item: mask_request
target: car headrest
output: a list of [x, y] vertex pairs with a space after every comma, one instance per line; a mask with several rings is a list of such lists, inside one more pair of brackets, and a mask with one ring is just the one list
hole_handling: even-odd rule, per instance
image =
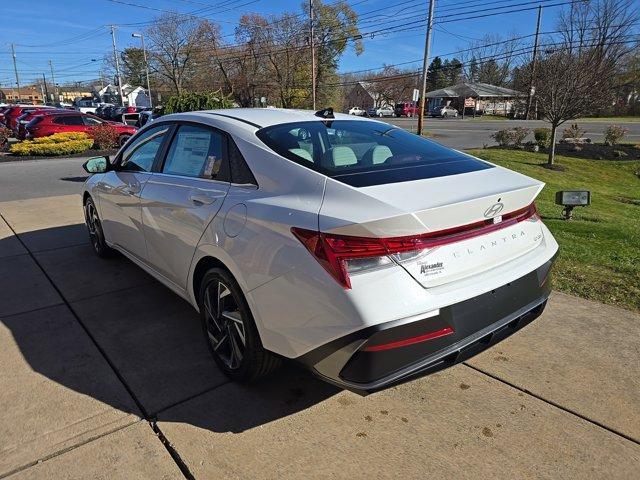
[[308, 161], [313, 163], [314, 161], [312, 156], [310, 152], [304, 149], [300, 148], [290, 148], [289, 151], [290, 152]]
[[376, 145], [368, 150], [364, 155], [362, 161], [363, 164], [368, 166], [383, 163], [388, 159], [393, 156], [393, 154], [389, 147], [385, 145]]
[[326, 153], [330, 153], [330, 159], [334, 166], [340, 167], [341, 166], [345, 166], [357, 164], [358, 162], [357, 158], [354, 152], [350, 147], [344, 146], [336, 146], [331, 149]]

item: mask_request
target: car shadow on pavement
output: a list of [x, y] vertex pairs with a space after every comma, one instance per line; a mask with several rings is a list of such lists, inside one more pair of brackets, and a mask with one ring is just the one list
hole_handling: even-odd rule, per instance
[[[94, 398], [119, 410], [166, 422], [182, 422], [217, 432], [240, 432], [303, 411], [338, 393], [339, 389], [319, 380], [309, 372], [288, 361], [269, 377], [247, 386], [231, 383], [216, 366], [207, 348], [197, 312], [186, 302], [120, 255], [108, 260], [99, 259], [92, 252], [84, 226], [76, 224], [45, 229], [19, 234], [20, 242], [29, 252], [15, 253], [15, 237], [0, 239], [0, 257], [7, 248], [13, 248], [0, 262], [0, 285], [11, 281], [15, 307], [10, 313], [0, 311], [0, 321], [10, 332], [16, 348], [33, 371], [66, 388]], [[35, 298], [48, 298], [47, 302], [36, 303]], [[39, 392], [28, 392], [35, 398]]]

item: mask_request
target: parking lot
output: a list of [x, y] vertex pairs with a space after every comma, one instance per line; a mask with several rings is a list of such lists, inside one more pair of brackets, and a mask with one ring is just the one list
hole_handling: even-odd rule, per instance
[[44, 172], [41, 189], [26, 184], [31, 179], [38, 183], [40, 161], [0, 165], [0, 176], [8, 184], [0, 201], [0, 338], [0, 477], [21, 478], [398, 478], [636, 478], [640, 463], [640, 364], [637, 340], [640, 334], [640, 315], [555, 292], [544, 315], [524, 330], [472, 360], [436, 374], [365, 397], [331, 387], [291, 364], [260, 383], [248, 386], [230, 383], [215, 367], [206, 348], [196, 313], [183, 301], [124, 259], [100, 260], [91, 251], [82, 218], [79, 169], [80, 159], [62, 161]]

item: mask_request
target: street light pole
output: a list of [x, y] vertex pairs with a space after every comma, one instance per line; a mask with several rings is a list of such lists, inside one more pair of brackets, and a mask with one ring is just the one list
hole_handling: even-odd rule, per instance
[[145, 65], [146, 80], [147, 86], [147, 91], [149, 99], [149, 107], [153, 107], [152, 103], [152, 99], [150, 86], [149, 75], [149, 63], [148, 65], [146, 50], [144, 40], [144, 35], [136, 33], [132, 33], [132, 37], [136, 38], [140, 38], [143, 52], [143, 57]]
[[54, 103], [58, 102], [59, 100], [58, 94], [57, 87], [55, 80], [53, 65], [51, 60], [48, 61], [50, 67], [52, 86], [53, 84]]
[[121, 106], [124, 106], [124, 101], [123, 94], [121, 77], [120, 73], [119, 62], [116, 45], [115, 34], [115, 26], [111, 24], [111, 32], [113, 49], [116, 71]]
[[422, 80], [423, 78], [421, 93], [420, 104], [418, 114], [417, 134], [421, 136], [423, 132], [424, 112], [426, 92], [427, 82], [427, 74], [431, 41], [431, 34], [433, 23], [433, 16], [435, 5], [435, 0], [430, 0], [429, 7], [427, 25], [422, 74]]
[[309, 6], [310, 28], [310, 38], [311, 58], [312, 80], [312, 100], [313, 110], [317, 109], [316, 108], [316, 75], [314, 35], [314, 21], [313, 4], [313, 0], [309, 0]]
[[525, 114], [525, 120], [529, 119], [532, 103], [532, 99], [535, 92], [535, 79], [537, 63], [537, 54], [539, 43], [539, 35], [540, 27], [542, 6], [538, 6], [538, 10], [537, 23], [534, 46], [533, 52], [532, 69], [530, 83]]
[[14, 69], [16, 81], [18, 96], [18, 100], [19, 102], [21, 96], [19, 76], [16, 63], [16, 56], [14, 44], [11, 44], [12, 53]]

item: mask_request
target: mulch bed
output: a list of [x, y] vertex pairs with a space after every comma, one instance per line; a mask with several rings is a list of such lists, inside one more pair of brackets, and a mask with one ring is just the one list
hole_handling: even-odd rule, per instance
[[[587, 143], [576, 146], [574, 145], [560, 143], [556, 145], [556, 154], [569, 157], [593, 160], [635, 160], [640, 159], [640, 148], [632, 144], [621, 144], [613, 146], [608, 146], [601, 143]], [[622, 155], [615, 152], [625, 152]]]
[[[640, 146], [632, 144], [621, 144], [613, 146], [608, 146], [601, 143], [585, 143], [578, 145], [563, 143], [557, 143], [555, 151], [556, 155], [591, 160], [614, 160], [619, 161], [640, 159]], [[494, 146], [487, 147], [490, 149], [507, 149], [524, 150], [524, 148]], [[538, 153], [547, 154], [549, 149], [541, 148]], [[623, 152], [622, 154], [616, 152]]]
[[36, 156], [21, 156], [13, 155], [7, 152], [0, 152], [0, 163], [9, 162], [13, 162], [31, 160], [50, 160], [68, 158], [84, 158], [108, 155], [112, 157], [116, 155], [119, 149], [99, 150], [91, 150], [91, 149], [84, 152], [74, 154], [57, 156], [56, 157]]

